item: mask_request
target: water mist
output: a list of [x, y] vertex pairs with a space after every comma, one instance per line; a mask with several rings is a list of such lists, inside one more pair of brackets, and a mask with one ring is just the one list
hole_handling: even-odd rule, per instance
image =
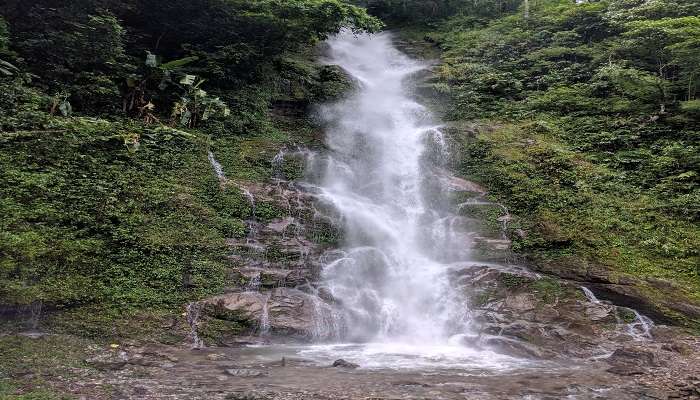
[[471, 324], [466, 297], [450, 282], [450, 269], [455, 265], [469, 262], [470, 235], [460, 227], [459, 217], [451, 213], [444, 198], [447, 189], [441, 185], [445, 171], [437, 166], [432, 153], [444, 158], [446, 151], [439, 124], [425, 107], [415, 101], [409, 90], [411, 77], [427, 67], [422, 63], [411, 59], [393, 46], [390, 33], [371, 36], [344, 34], [330, 40], [327, 63], [341, 66], [357, 83], [358, 89], [345, 100], [321, 107], [319, 113], [326, 125], [326, 141], [330, 154], [310, 167], [325, 169], [320, 184], [320, 200], [332, 204], [342, 217], [345, 239], [343, 251], [325, 265], [322, 274], [324, 287], [339, 304], [334, 339], [344, 343], [333, 348], [338, 354], [364, 363], [415, 364], [419, 358], [434, 360], [457, 357], [474, 361], [476, 355], [487, 355], [494, 361], [502, 356], [470, 347], [467, 343], [477, 335]]

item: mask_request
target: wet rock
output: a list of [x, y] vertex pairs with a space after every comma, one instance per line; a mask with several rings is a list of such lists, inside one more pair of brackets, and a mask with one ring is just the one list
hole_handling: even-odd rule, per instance
[[614, 366], [607, 369], [606, 371], [610, 373], [622, 376], [629, 376], [642, 375], [647, 373], [647, 370], [641, 367], [633, 365], [617, 365], [619, 366]]
[[504, 306], [513, 311], [518, 312], [529, 311], [534, 310], [537, 306], [537, 302], [534, 295], [526, 293], [520, 293], [515, 295], [506, 297], [504, 304]]
[[226, 369], [226, 373], [231, 376], [245, 378], [260, 377], [265, 376], [268, 374], [264, 371], [252, 369]]
[[253, 392], [245, 392], [243, 393], [234, 393], [226, 395], [225, 400], [270, 400], [273, 398], [263, 393]]
[[354, 363], [349, 362], [343, 359], [337, 359], [332, 365], [333, 367], [350, 369], [354, 369], [359, 368], [359, 365]]
[[[591, 301], [586, 299], [578, 284], [525, 272], [512, 268], [489, 265], [455, 270], [453, 280], [461, 285], [470, 297], [471, 315], [474, 321], [480, 324], [482, 335], [498, 337], [502, 339], [487, 339], [497, 351], [527, 357], [591, 357], [599, 354], [600, 345], [612, 345], [622, 339], [629, 340], [626, 334], [626, 325], [620, 327], [615, 306], [605, 301]], [[665, 342], [672, 343], [677, 334], [671, 332]], [[615, 366], [623, 364], [619, 361]], [[652, 351], [658, 353], [658, 348]]]
[[[152, 359], [141, 356], [137, 356], [129, 359], [128, 364], [141, 366], [148, 367], [159, 367], [164, 363], [157, 360]], [[174, 365], [171, 363], [165, 363], [167, 367], [171, 367]]]
[[641, 367], [653, 367], [663, 365], [652, 349], [640, 346], [634, 347], [625, 347], [615, 350], [611, 356], [605, 361], [615, 366], [624, 367], [632, 366]]
[[296, 287], [306, 282], [310, 277], [310, 271], [306, 269], [296, 269], [290, 270], [275, 268], [253, 267], [255, 268], [242, 268], [237, 271], [249, 282], [257, 282], [258, 287], [266, 288], [287, 287]]
[[207, 359], [211, 361], [221, 361], [226, 359], [226, 355], [224, 354], [218, 353], [214, 353], [206, 356]]
[[486, 190], [482, 187], [474, 182], [470, 181], [460, 178], [448, 175], [443, 177], [445, 183], [447, 188], [452, 191], [456, 191], [474, 193], [481, 195], [486, 194]]
[[392, 385], [396, 386], [413, 387], [420, 387], [424, 388], [431, 387], [431, 385], [426, 383], [407, 380], [408, 381], [400, 381], [392, 382]]
[[591, 289], [603, 300], [608, 300], [617, 305], [634, 309], [658, 323], [669, 323], [674, 325], [675, 321], [667, 315], [645, 295], [643, 291], [634, 286], [634, 281], [627, 284], [599, 284], [591, 285]]
[[681, 336], [683, 336], [680, 332], [678, 328], [665, 325], [655, 325], [651, 330], [652, 337], [659, 341], [664, 342], [673, 342]]
[[492, 336], [494, 337], [488, 337], [482, 338], [482, 343], [487, 346], [494, 349], [500, 353], [506, 354], [517, 357], [526, 358], [533, 358], [540, 359], [547, 358], [549, 354], [545, 353], [542, 349], [518, 340], [511, 339], [506, 337]]
[[677, 301], [666, 301], [662, 304], [671, 309], [679, 312], [687, 316], [696, 320], [696, 321], [700, 321], [700, 306], [687, 303], [681, 300]]
[[614, 307], [610, 305], [601, 303], [590, 303], [590, 302], [585, 305], [585, 313], [588, 318], [592, 321], [611, 322], [615, 319], [614, 312]]
[[317, 297], [296, 289], [284, 288], [277, 288], [267, 292], [253, 292], [231, 293], [218, 296], [205, 300], [205, 312], [220, 319], [231, 319], [245, 322], [251, 326], [259, 325], [264, 318], [272, 333], [301, 337], [306, 337], [313, 333], [315, 328], [315, 316], [330, 313], [330, 306]]
[[[609, 301], [617, 305], [634, 309], [650, 318], [656, 323], [685, 326], [690, 323], [700, 321], [700, 304], [684, 296], [680, 290], [673, 290], [672, 283], [658, 279], [650, 279], [642, 280], [631, 276], [614, 273], [607, 268], [574, 258], [563, 258], [557, 261], [545, 260], [530, 260], [529, 264], [537, 271], [564, 279], [578, 282], [594, 291], [600, 299]], [[656, 299], [650, 296], [649, 286], [659, 290], [663, 290], [665, 294], [664, 299]], [[676, 313], [668, 313], [669, 309]]]
[[145, 395], [149, 394], [149, 390], [147, 387], [141, 386], [136, 386], [134, 389], [134, 394], [141, 396], [145, 396]]
[[119, 351], [112, 351], [99, 354], [85, 360], [86, 363], [91, 366], [100, 370], [111, 371], [123, 369], [128, 364], [129, 360], [127, 353], [121, 350]]
[[666, 351], [673, 352], [685, 356], [693, 354], [693, 348], [687, 344], [682, 342], [673, 342], [669, 343], [663, 344], [661, 348]]

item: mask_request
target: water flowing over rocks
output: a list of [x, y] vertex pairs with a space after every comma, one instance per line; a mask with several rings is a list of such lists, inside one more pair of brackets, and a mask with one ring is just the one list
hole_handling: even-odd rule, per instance
[[[433, 371], [391, 370], [342, 367], [339, 359], [337, 368], [330, 367], [335, 360], [328, 360], [320, 365], [310, 360], [290, 356], [280, 349], [262, 353], [259, 348], [240, 348], [194, 350], [159, 345], [135, 346], [126, 345], [119, 349], [94, 349], [98, 360], [113, 359], [116, 363], [85, 375], [81, 380], [57, 378], [56, 383], [67, 388], [78, 397], [96, 398], [143, 399], [198, 399], [323, 400], [410, 399], [461, 400], [465, 399], [506, 400], [566, 398], [583, 400], [592, 399], [635, 400], [644, 399], [697, 399], [700, 394], [700, 355], [697, 351], [684, 356], [661, 347], [675, 341], [699, 349], [698, 338], [675, 336], [655, 344], [633, 345], [621, 343], [620, 350], [585, 363], [560, 363], [554, 368], [526, 368], [493, 374], [469, 373], [456, 369]], [[115, 397], [96, 397], [89, 394], [99, 385], [109, 385]]]
[[[694, 312], [692, 306], [670, 295], [661, 302], [650, 303], [632, 278], [614, 276], [596, 265], [554, 265], [515, 258], [508, 235], [514, 220], [505, 206], [490, 201], [485, 187], [452, 175], [448, 164], [451, 127], [430, 126], [415, 132], [420, 141], [413, 143], [424, 155], [409, 162], [418, 168], [399, 168], [380, 172], [377, 166], [361, 160], [373, 149], [353, 133], [336, 139], [342, 141], [352, 136], [361, 150], [344, 154], [331, 146], [324, 149], [282, 148], [272, 161], [275, 178], [264, 184], [229, 180], [212, 153], [209, 158], [223, 188], [241, 191], [254, 211], [246, 223], [246, 236], [229, 238], [229, 268], [226, 292], [188, 305], [181, 317], [163, 328], [183, 331], [179, 342], [164, 345], [126, 341], [115, 345], [91, 345], [81, 363], [61, 371], [42, 372], [59, 388], [85, 399], [323, 400], [409, 399], [420, 400], [679, 399], [700, 399], [700, 339], [672, 326], [660, 306]], [[397, 171], [420, 176], [407, 186], [405, 176], [377, 179]], [[29, 333], [34, 345], [52, 339], [50, 335]], [[385, 198], [372, 197], [373, 191], [397, 189]], [[667, 282], [656, 280], [644, 283], [650, 287], [669, 287]], [[411, 202], [396, 202], [403, 190], [408, 190]], [[343, 191], [332, 185], [337, 175], [342, 177]], [[31, 322], [38, 310], [21, 310]], [[405, 243], [408, 234], [424, 239]], [[358, 85], [371, 85], [371, 80], [357, 79]], [[391, 43], [382, 39], [380, 50]], [[385, 123], [390, 132], [396, 122]], [[353, 166], [353, 157], [362, 159]]]
[[316, 315], [321, 312], [330, 312], [330, 309], [315, 296], [298, 290], [284, 287], [279, 287], [266, 292], [247, 292], [226, 294], [206, 300], [204, 304], [208, 314], [221, 319], [230, 319], [246, 322], [251, 325], [263, 324], [269, 332], [287, 337], [305, 338], [314, 334], [316, 327]]
[[[372, 201], [375, 191], [370, 173], [355, 183], [355, 174], [367, 165], [353, 165], [352, 157], [359, 156], [345, 147], [347, 136], [367, 133], [347, 133], [340, 106], [361, 108], [350, 99], [331, 106], [326, 111], [329, 126], [345, 135], [329, 137], [333, 157], [304, 149], [282, 150], [272, 159], [276, 179], [269, 184], [223, 183], [240, 187], [254, 207], [266, 203], [285, 211], [272, 219], [250, 219], [248, 237], [228, 240], [231, 251], [230, 289], [225, 294], [203, 301], [206, 318], [233, 321], [245, 327], [240, 336], [310, 340], [338, 338], [345, 334], [366, 335], [356, 329], [377, 329], [385, 335], [395, 329], [423, 329], [402, 312], [399, 298], [374, 298], [418, 271], [400, 277], [391, 265], [395, 256], [381, 247], [391, 228], [379, 225], [368, 232], [367, 228], [386, 216]], [[405, 126], [401, 129], [416, 129], [417, 141], [401, 151], [405, 153], [425, 151], [424, 158], [402, 160], [408, 175], [396, 178], [430, 193], [430, 197], [410, 200], [427, 203], [435, 210], [419, 209], [410, 212], [424, 213], [421, 224], [430, 226], [431, 232], [416, 231], [438, 252], [427, 250], [423, 253], [449, 265], [443, 279], [438, 265], [432, 280], [446, 279], [439, 287], [434, 285], [424, 302], [448, 300], [436, 314], [448, 310], [444, 320], [431, 322], [432, 328], [448, 329], [462, 345], [488, 349], [520, 357], [546, 359], [595, 356], [608, 348], [600, 343], [648, 335], [648, 328], [639, 334], [634, 322], [622, 323], [621, 314], [630, 313], [607, 302], [581, 296], [580, 281], [597, 294], [625, 306], [624, 298], [635, 298], [630, 287], [608, 278], [603, 269], [589, 268], [583, 277], [576, 269], [568, 276], [559, 272], [556, 278], [545, 268], [534, 268], [544, 276], [513, 264], [507, 230], [512, 218], [505, 206], [488, 201], [486, 188], [451, 174], [447, 166], [450, 127], [422, 126], [430, 117], [422, 116], [417, 128]], [[362, 90], [354, 95], [361, 99], [363, 90], [372, 93], [373, 77], [365, 73], [345, 51], [354, 45], [339, 39], [324, 52], [329, 59], [338, 58]], [[370, 186], [355, 194], [333, 192], [334, 188], [362, 183]], [[346, 270], [369, 267], [359, 281], [347, 281]], [[415, 74], [424, 67], [407, 61], [402, 74]], [[368, 44], [359, 39], [360, 46], [385, 46], [385, 37]], [[367, 116], [375, 119], [371, 129], [381, 129], [382, 115]], [[308, 182], [325, 182], [320, 186], [285, 180], [296, 177]], [[401, 89], [387, 87], [399, 100], [404, 101]], [[357, 248], [336, 249], [342, 243], [360, 243]], [[360, 199], [363, 213], [347, 206]], [[424, 114], [416, 104], [410, 103], [410, 113]], [[307, 169], [306, 176], [290, 174], [289, 170]], [[413, 286], [411, 294], [417, 296], [426, 288]], [[495, 214], [495, 226], [484, 223], [487, 217]], [[212, 165], [220, 177], [224, 177], [212, 155]], [[333, 174], [325, 177], [317, 171], [329, 171]], [[393, 192], [393, 196], [407, 196], [405, 192]], [[362, 226], [353, 225], [371, 216]], [[417, 80], [430, 79], [423, 73]], [[373, 161], [358, 159], [369, 166]], [[381, 286], [373, 287], [375, 277]], [[372, 113], [384, 106], [373, 106]]]
[[354, 363], [349, 362], [342, 359], [337, 359], [339, 360], [334, 361], [332, 366], [341, 368], [354, 369], [359, 368], [359, 365]]
[[[671, 322], [625, 280], [612, 278], [604, 268], [521, 263], [513, 256], [508, 233], [512, 218], [506, 206], [489, 201], [486, 189], [449, 172], [450, 127], [432, 126], [426, 110], [408, 100], [408, 111], [421, 115], [417, 126], [394, 126], [402, 121], [382, 119], [382, 104], [365, 109], [367, 121], [341, 120], [340, 102], [327, 108], [326, 123], [341, 133], [330, 138], [327, 150], [283, 149], [272, 161], [276, 177], [269, 183], [232, 182], [221, 173], [222, 186], [233, 185], [244, 193], [254, 209], [271, 211], [250, 217], [247, 236], [229, 239], [229, 284], [225, 293], [198, 302], [199, 319], [190, 325], [210, 347], [148, 351], [136, 347], [96, 354], [87, 364], [118, 374], [104, 380], [120, 387], [122, 398], [185, 398], [230, 399], [550, 399], [650, 399], [693, 398], [698, 392], [700, 342], [678, 329], [652, 323]], [[377, 154], [388, 145], [362, 131], [364, 122], [395, 135], [415, 128], [416, 141], [394, 153]], [[364, 64], [346, 66], [361, 91], [376, 85]], [[344, 58], [355, 44], [347, 36], [331, 44], [325, 55], [331, 59], [339, 47]], [[362, 46], [377, 46], [378, 55], [391, 43], [386, 35], [370, 43], [357, 39]], [[396, 170], [383, 171], [375, 161], [388, 155]], [[424, 66], [409, 63], [400, 84]], [[416, 158], [400, 158], [420, 150]], [[124, 381], [141, 383], [125, 388]], [[670, 300], [670, 308], [683, 306]], [[177, 377], [188, 377], [184, 386]]]

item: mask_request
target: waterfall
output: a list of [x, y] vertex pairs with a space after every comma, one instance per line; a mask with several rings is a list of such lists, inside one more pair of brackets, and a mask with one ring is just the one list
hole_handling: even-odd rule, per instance
[[582, 286], [581, 285], [581, 289], [584, 293], [584, 294], [589, 301], [594, 304], [600, 304], [600, 301], [590, 289], [586, 287]]
[[260, 318], [259, 323], [259, 336], [264, 337], [268, 335], [270, 331], [269, 310], [269, 305], [271, 293], [261, 294], [263, 300], [263, 304]]
[[217, 161], [212, 151], [208, 151], [208, 159], [211, 166], [216, 175], [219, 180], [224, 181], [226, 180], [226, 177], [224, 173], [222, 165]]
[[[456, 230], [459, 217], [449, 209], [442, 177], [436, 175], [448, 152], [439, 124], [426, 108], [414, 100], [409, 90], [411, 76], [424, 69], [425, 65], [404, 55], [393, 46], [390, 34], [383, 33], [375, 36], [343, 34], [329, 41], [330, 53], [326, 62], [340, 66], [358, 82], [360, 88], [347, 99], [320, 107], [319, 114], [326, 127], [326, 143], [330, 151], [324, 164], [325, 172], [320, 182], [321, 200], [333, 205], [343, 217], [345, 233], [343, 256], [326, 263], [322, 272], [324, 289], [340, 304], [339, 320], [325, 326], [342, 327], [334, 336], [351, 343], [372, 343], [389, 352], [414, 352], [431, 357], [451, 357], [461, 352], [452, 346], [466, 335], [475, 335], [464, 294], [451, 284], [448, 274], [452, 266], [469, 262], [469, 236]], [[441, 160], [430, 160], [435, 148]]]
[[189, 339], [191, 340], [193, 349], [201, 349], [206, 347], [203, 340], [199, 337], [197, 332], [201, 310], [201, 304], [196, 302], [192, 302], [187, 305], [186, 310], [186, 319], [188, 324], [190, 328]]
[[[614, 311], [618, 326], [618, 330], [632, 337], [636, 341], [643, 341], [652, 338], [652, 330], [654, 327], [654, 322], [648, 317], [631, 308], [625, 307], [619, 307], [615, 306]], [[588, 287], [580, 286], [581, 289], [584, 293], [588, 301], [594, 304], [603, 304]], [[624, 322], [619, 313], [620, 308], [634, 315], [634, 319], [630, 322]]]
[[653, 321], [649, 318], [641, 314], [637, 311], [633, 309], [629, 309], [633, 312], [635, 318], [633, 322], [627, 324], [627, 333], [635, 340], [645, 340], [650, 339], [653, 337], [651, 332], [654, 327]]

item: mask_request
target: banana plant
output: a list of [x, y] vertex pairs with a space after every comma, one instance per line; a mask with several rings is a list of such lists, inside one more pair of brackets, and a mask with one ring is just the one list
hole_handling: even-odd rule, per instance
[[200, 88], [205, 81], [204, 79], [198, 79], [196, 76], [187, 74], [178, 83], [185, 88], [185, 92], [181, 97], [179, 101], [174, 104], [171, 115], [173, 123], [179, 123], [179, 125], [191, 128], [195, 128], [200, 121], [205, 121], [214, 116], [226, 116], [230, 115], [230, 109], [220, 98], [209, 96], [208, 93]]
[[[155, 104], [150, 100], [147, 92], [148, 84], [155, 80], [159, 80], [158, 90], [165, 91], [169, 87], [177, 83], [172, 78], [179, 73], [179, 69], [198, 60], [200, 57], [193, 56], [162, 63], [157, 56], [149, 51], [147, 51], [145, 61], [145, 71], [140, 74], [133, 74], [126, 79], [127, 93], [123, 101], [123, 110], [128, 113], [137, 113], [140, 118], [149, 123], [160, 121], [156, 115]], [[181, 73], [180, 75], [188, 76]]]
[[12, 76], [18, 73], [20, 71], [17, 67], [10, 63], [1, 59], [0, 60], [0, 74], [4, 75], [5, 76]]

